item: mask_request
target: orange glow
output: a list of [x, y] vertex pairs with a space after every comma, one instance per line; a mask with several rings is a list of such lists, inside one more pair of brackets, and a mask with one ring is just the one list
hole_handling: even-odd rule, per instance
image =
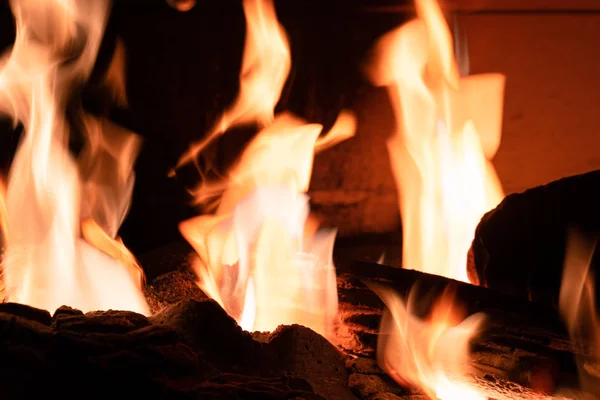
[[[13, 49], [0, 61], [0, 109], [24, 125], [24, 133], [9, 172], [6, 197], [7, 224], [6, 251], [3, 265], [7, 300], [53, 311], [62, 305], [68, 305], [85, 311], [114, 309], [129, 310], [150, 314], [139, 285], [140, 279], [133, 276], [128, 265], [123, 265], [121, 255], [114, 259], [116, 245], [106, 247], [107, 237], [102, 245], [104, 252], [82, 239], [81, 218], [93, 217], [99, 224], [84, 223], [85, 235], [97, 244], [101, 236], [91, 234], [94, 230], [114, 237], [128, 207], [132, 177], [126, 176], [137, 153], [131, 139], [122, 141], [131, 145], [111, 147], [107, 127], [101, 124], [102, 129], [89, 132], [89, 151], [78, 166], [68, 149], [68, 127], [64, 118], [66, 101], [71, 89], [89, 76], [101, 41], [108, 10], [108, 2], [83, 0], [12, 0], [11, 5], [16, 21], [17, 33]], [[117, 158], [116, 147], [129, 154]], [[91, 178], [82, 182], [82, 177]]]
[[271, 123], [274, 118], [274, 109], [279, 99], [290, 69], [291, 59], [287, 34], [278, 21], [272, 0], [243, 0], [243, 7], [246, 19], [246, 37], [240, 77], [240, 91], [234, 104], [224, 112], [216, 124], [206, 135], [204, 139], [192, 145], [189, 150], [178, 161], [177, 167], [196, 160], [197, 156], [217, 137], [232, 127], [245, 124], [256, 123], [263, 127]]
[[378, 363], [393, 379], [403, 386], [420, 388], [430, 399], [451, 400], [486, 400], [487, 396], [478, 392], [466, 377], [469, 371], [468, 357], [470, 341], [477, 332], [484, 318], [482, 314], [476, 314], [464, 319], [462, 311], [457, 308], [451, 292], [447, 291], [437, 300], [427, 320], [421, 320], [411, 315], [416, 299], [412, 290], [407, 305], [392, 290], [376, 285], [368, 285], [381, 297], [387, 308], [381, 323], [377, 352]]
[[[598, 393], [598, 375], [600, 359], [600, 319], [596, 310], [594, 279], [593, 274], [590, 270], [590, 265], [598, 240], [588, 238], [576, 231], [571, 231], [567, 241], [564, 267], [559, 299], [559, 310], [566, 323], [572, 343], [583, 350], [578, 356], [578, 365], [580, 369], [580, 378], [581, 388], [589, 393]], [[588, 354], [590, 357], [585, 357], [581, 354]]]
[[376, 48], [376, 61], [370, 73], [375, 84], [388, 86], [397, 117], [399, 131], [388, 141], [388, 150], [399, 194], [403, 229], [403, 267], [468, 282], [466, 260], [476, 226], [483, 214], [496, 206], [503, 197], [502, 189], [490, 160], [497, 151], [500, 142], [504, 76], [497, 74], [490, 74], [461, 77], [453, 55], [452, 38], [441, 10], [435, 0], [416, 0], [417, 18], [381, 38]]

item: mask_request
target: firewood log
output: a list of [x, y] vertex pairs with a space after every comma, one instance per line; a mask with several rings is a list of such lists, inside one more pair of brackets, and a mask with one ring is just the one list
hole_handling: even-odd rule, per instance
[[372, 358], [377, 339], [379, 321], [384, 306], [379, 297], [365, 285], [366, 280], [392, 287], [401, 297], [406, 298], [410, 290], [416, 289], [417, 303], [423, 308], [416, 311], [417, 315], [424, 315], [434, 300], [451, 284], [455, 290], [455, 301], [464, 307], [468, 315], [481, 312], [487, 316], [482, 334], [473, 339], [471, 359], [477, 381], [494, 390], [494, 386], [515, 385], [512, 390], [534, 396], [528, 389], [540, 392], [551, 393], [560, 388], [578, 388], [578, 367], [575, 355], [592, 351], [572, 344], [557, 311], [551, 307], [535, 303], [488, 288], [480, 287], [421, 272], [361, 262], [338, 265], [340, 275], [338, 279], [340, 306], [339, 314], [346, 327], [345, 337], [342, 346], [346, 346], [358, 356]]
[[[565, 253], [566, 239], [569, 229], [574, 228], [589, 235], [600, 235], [600, 170], [584, 174], [568, 177], [520, 193], [507, 196], [497, 208], [487, 213], [482, 219], [477, 227], [472, 245], [473, 262], [470, 266], [470, 275], [476, 277], [481, 285], [520, 297], [556, 306], [560, 288]], [[596, 266], [592, 264], [592, 270], [597, 270]], [[599, 256], [596, 250], [595, 260]]]

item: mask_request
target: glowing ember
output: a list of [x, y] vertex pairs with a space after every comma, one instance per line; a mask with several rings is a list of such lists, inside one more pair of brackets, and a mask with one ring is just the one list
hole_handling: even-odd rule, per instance
[[383, 37], [376, 49], [377, 62], [371, 72], [374, 83], [388, 86], [400, 128], [387, 144], [399, 194], [403, 229], [403, 267], [468, 282], [466, 260], [476, 227], [482, 215], [497, 205], [504, 196], [490, 160], [499, 147], [504, 77], [495, 73], [461, 78], [453, 55], [452, 39], [441, 10], [435, 0], [417, 0], [416, 5], [418, 17]]
[[[107, 309], [133, 310], [145, 314], [149, 312], [140, 288], [139, 268], [135, 278], [129, 260], [124, 266], [121, 261], [126, 251], [111, 243], [128, 208], [133, 181], [131, 166], [137, 153], [137, 140], [122, 132], [123, 140], [111, 138], [107, 125], [97, 121], [90, 132], [88, 148], [78, 166], [67, 148], [68, 128], [64, 119], [65, 105], [71, 88], [86, 80], [92, 69], [107, 18], [108, 2], [83, 0], [12, 0], [11, 5], [17, 24], [16, 40], [12, 50], [0, 63], [0, 108], [24, 125], [24, 134], [10, 169], [6, 197], [6, 250], [4, 262], [4, 274], [7, 300], [53, 311], [61, 305], [68, 305], [85, 311]], [[80, 225], [83, 218], [94, 218], [94, 224], [86, 223], [85, 232], [91, 242], [103, 246], [101, 251], [83, 239]], [[91, 117], [85, 117], [90, 128]]]
[[600, 319], [596, 311], [594, 280], [593, 274], [590, 270], [590, 264], [598, 240], [593, 240], [576, 231], [571, 231], [567, 241], [563, 274], [559, 300], [559, 309], [567, 325], [572, 343], [576, 344], [581, 349], [592, 349], [592, 351], [585, 351], [581, 353], [592, 356], [587, 359], [581, 355], [578, 356], [578, 365], [580, 369], [580, 382], [583, 390], [589, 393], [597, 393], [600, 389]]
[[422, 321], [411, 315], [415, 299], [412, 291], [409, 297], [407, 306], [392, 290], [376, 285], [368, 285], [378, 294], [387, 306], [381, 325], [377, 351], [378, 361], [381, 367], [385, 370], [401, 385], [416, 387], [422, 390], [432, 399], [449, 400], [488, 399], [485, 395], [478, 392], [465, 378], [469, 368], [468, 364], [469, 342], [478, 330], [484, 318], [482, 314], [475, 314], [463, 320], [462, 312], [456, 307], [452, 293], [448, 291], [436, 302], [428, 320]]

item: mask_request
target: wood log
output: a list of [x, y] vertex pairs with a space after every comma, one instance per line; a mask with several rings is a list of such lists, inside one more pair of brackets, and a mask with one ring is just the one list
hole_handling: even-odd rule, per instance
[[245, 332], [212, 300], [199, 301], [186, 300], [166, 309], [149, 319], [133, 312], [115, 311], [83, 313], [66, 307], [60, 308], [52, 317], [48, 312], [14, 303], [0, 304], [0, 399], [42, 398], [55, 391], [60, 398], [106, 399], [114, 396], [153, 399], [237, 399], [241, 398], [286, 399], [296, 398], [313, 400], [334, 399], [354, 399], [348, 388], [343, 355], [325, 339], [307, 328], [295, 325], [280, 328], [258, 341]]
[[[345, 339], [351, 352], [372, 358], [377, 338], [379, 319], [384, 306], [380, 299], [365, 285], [364, 281], [373, 281], [393, 288], [402, 298], [406, 298], [411, 290], [416, 289], [417, 303], [424, 308], [416, 311], [425, 314], [435, 299], [450, 285], [455, 288], [456, 302], [464, 307], [468, 315], [481, 312], [487, 316], [482, 334], [473, 340], [471, 360], [477, 381], [485, 381], [486, 390], [494, 390], [507, 384], [518, 384], [513, 391], [536, 397], [526, 389], [533, 389], [534, 393], [550, 394], [559, 389], [569, 388], [577, 390], [582, 361], [575, 358], [592, 350], [572, 344], [556, 309], [540, 304], [534, 303], [490, 289], [414, 271], [361, 262], [338, 265], [339, 279], [340, 316], [348, 328]], [[597, 377], [587, 377], [597, 382]]]
[[[478, 278], [481, 285], [523, 298], [545, 303], [552, 306], [557, 305], [562, 275], [567, 234], [570, 228], [575, 228], [587, 234], [596, 236], [600, 234], [600, 170], [558, 180], [542, 186], [527, 190], [523, 193], [507, 196], [497, 208], [487, 213], [478, 224], [472, 246], [473, 262], [470, 273]], [[598, 257], [599, 253], [597, 248], [591, 270], [597, 271]], [[596, 287], [600, 275], [596, 273]]]
[[[377, 341], [380, 320], [384, 307], [379, 297], [364, 284], [364, 280], [371, 280], [391, 287], [405, 298], [411, 289], [417, 288], [418, 303], [423, 307], [419, 311], [422, 315], [449, 284], [455, 286], [456, 300], [464, 306], [468, 314], [482, 312], [487, 315], [484, 332], [472, 342], [472, 362], [475, 372], [473, 379], [489, 393], [494, 393], [496, 398], [547, 398], [547, 394], [556, 392], [558, 388], [578, 388], [578, 366], [574, 356], [587, 351], [571, 344], [564, 327], [555, 309], [505, 294], [495, 290], [471, 285], [416, 271], [393, 268], [373, 263], [359, 262], [336, 262], [338, 272], [339, 318], [337, 334], [337, 344], [347, 356], [348, 385], [353, 394], [361, 399], [416, 399], [423, 395], [400, 387], [376, 365], [374, 351]], [[153, 298], [155, 306], [164, 307], [189, 295], [191, 287], [181, 283], [194, 279], [184, 265], [180, 270], [164, 275], [153, 282], [148, 291], [148, 296]], [[181, 297], [175, 295], [178, 286], [183, 286]]]

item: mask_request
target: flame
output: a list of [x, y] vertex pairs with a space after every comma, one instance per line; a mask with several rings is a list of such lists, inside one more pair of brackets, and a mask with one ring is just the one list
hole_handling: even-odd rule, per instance
[[224, 112], [215, 126], [207, 134], [204, 139], [192, 145], [188, 151], [178, 160], [177, 168], [191, 161], [196, 161], [198, 154], [204, 150], [214, 139], [232, 127], [252, 123], [257, 123], [262, 126], [270, 124], [274, 118], [274, 109], [279, 99], [290, 70], [291, 60], [289, 45], [286, 32], [278, 22], [273, 2], [269, 0], [243, 0], [243, 7], [246, 19], [246, 37], [240, 77], [240, 91], [234, 104]]
[[597, 239], [588, 238], [578, 231], [572, 230], [567, 239], [564, 267], [559, 299], [559, 310], [566, 323], [571, 340], [582, 352], [578, 357], [578, 365], [580, 369], [580, 382], [583, 389], [590, 393], [597, 393], [600, 388], [600, 320], [596, 308], [594, 277], [590, 270], [590, 266], [597, 243]]
[[410, 291], [407, 306], [398, 295], [390, 289], [370, 283], [369, 285], [383, 300], [387, 308], [381, 323], [377, 352], [378, 361], [381, 367], [401, 385], [417, 387], [423, 390], [430, 399], [450, 400], [487, 399], [485, 395], [477, 391], [467, 379], [468, 369], [469, 342], [477, 332], [484, 318], [483, 314], [475, 314], [463, 319], [463, 312], [456, 306], [452, 291], [446, 290], [434, 305], [428, 320], [420, 320], [410, 313], [416, 302], [415, 291]]
[[349, 137], [355, 126], [354, 118], [344, 111], [334, 129], [318, 141], [322, 126], [317, 124], [308, 124], [288, 113], [278, 115], [272, 125], [262, 130], [246, 148], [225, 182], [201, 186], [196, 195], [199, 200], [220, 194], [220, 203], [214, 215], [203, 215], [183, 222], [180, 226], [181, 233], [195, 249], [200, 258], [194, 265], [202, 289], [232, 315], [245, 330], [271, 331], [279, 325], [296, 323], [305, 325], [327, 337], [331, 337], [333, 318], [337, 312], [337, 288], [332, 258], [335, 230], [318, 229], [317, 219], [309, 216], [308, 197], [304, 194], [308, 189], [316, 147], [325, 148], [324, 143], [336, 143], [340, 137]]
[[375, 48], [376, 62], [370, 73], [375, 84], [388, 86], [399, 124], [398, 131], [388, 142], [388, 149], [400, 199], [400, 208], [403, 224], [403, 266], [467, 282], [466, 258], [477, 225], [482, 215], [497, 205], [503, 197], [501, 186], [490, 161], [498, 149], [501, 135], [501, 120], [504, 77], [498, 74], [490, 74], [461, 77], [454, 58], [451, 34], [440, 8], [435, 0], [416, 0], [417, 18], [384, 36]]
[[194, 193], [197, 202], [202, 204], [216, 198], [218, 205], [214, 214], [200, 216], [180, 223], [180, 231], [197, 252], [199, 258], [194, 265], [202, 289], [215, 300], [247, 330], [271, 331], [281, 324], [302, 324], [327, 337], [331, 337], [334, 317], [337, 312], [337, 286], [332, 257], [336, 230], [319, 229], [318, 219], [309, 214], [309, 200], [307, 196], [315, 153], [326, 149], [354, 135], [357, 123], [352, 113], [343, 111], [331, 130], [319, 138], [323, 128], [320, 124], [310, 124], [285, 111], [274, 117], [274, 109], [290, 69], [290, 52], [285, 32], [278, 22], [272, 0], [247, 0], [243, 2], [247, 23], [246, 42], [240, 79], [240, 92], [236, 101], [204, 139], [183, 156], [179, 165], [195, 158], [213, 138], [236, 124], [257, 122], [264, 127], [245, 149], [225, 180], [200, 185]]
[[[100, 139], [107, 131], [90, 132], [90, 146], [97, 151], [83, 153], [96, 156], [85, 158], [79, 166], [68, 150], [68, 127], [64, 118], [66, 104], [73, 88], [87, 79], [93, 66], [108, 14], [109, 2], [81, 0], [11, 0], [11, 7], [16, 20], [17, 32], [13, 48], [0, 62], [0, 109], [24, 125], [24, 134], [9, 172], [6, 199], [7, 223], [6, 252], [3, 266], [7, 299], [51, 311], [64, 304], [86, 311], [102, 309], [125, 309], [150, 314], [138, 281], [121, 262], [82, 239], [81, 218], [98, 218], [96, 233], [101, 229], [112, 236], [118, 227], [128, 206], [131, 180], [125, 177], [132, 161], [122, 162], [129, 157], [115, 158], [115, 147], [99, 145]], [[89, 238], [93, 226], [86, 223], [83, 228]], [[90, 177], [91, 181], [81, 182], [82, 176]], [[111, 204], [112, 209], [102, 208], [102, 204]], [[112, 187], [113, 180], [121, 184]]]
[[6, 183], [4, 178], [0, 176], [0, 233], [2, 237], [6, 237], [7, 233], [7, 223], [8, 217], [6, 207]]

